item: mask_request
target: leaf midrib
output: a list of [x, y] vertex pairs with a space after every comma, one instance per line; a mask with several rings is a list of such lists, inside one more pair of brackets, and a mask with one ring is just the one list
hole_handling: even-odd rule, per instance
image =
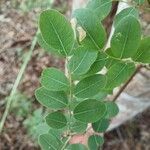
[[73, 115], [80, 115], [83, 114], [81, 115], [91, 112], [89, 113], [94, 112], [98, 112], [99, 111], [98, 107], [97, 109], [93, 108], [89, 110], [85, 110], [81, 112], [76, 113]]
[[66, 125], [66, 123], [64, 122], [53, 119], [49, 119], [48, 121], [49, 123], [49, 120], [53, 122], [59, 123], [63, 125]]
[[121, 49], [122, 49], [120, 57], [120, 60], [122, 58], [125, 50], [126, 44], [129, 38], [129, 36], [128, 36], [132, 23], [131, 23], [127, 26], [129, 26], [128, 29], [125, 39], [123, 46]]
[[83, 28], [90, 38], [94, 44], [98, 49], [101, 49], [94, 39], [88, 31], [86, 27], [85, 27], [80, 19], [78, 19], [79, 22]]
[[[100, 5], [94, 9], [96, 9], [96, 10], [101, 8], [102, 7], [103, 7], [108, 4], [113, 2], [111, 1], [107, 2], [106, 2], [101, 5]], [[102, 2], [101, 0], [100, 4]]]
[[107, 85], [109, 84], [116, 79], [127, 66], [127, 64], [124, 64], [126, 65], [122, 67], [120, 71], [115, 78], [112, 79], [114, 80], [108, 80]]
[[51, 147], [55, 150], [57, 150], [54, 146], [49, 143], [45, 137], [42, 137], [45, 142]]
[[84, 91], [97, 84], [100, 82], [103, 82], [101, 81], [97, 81], [97, 82], [90, 85], [76, 93], [74, 94], [76, 95]]
[[60, 84], [64, 85], [68, 87], [69, 86], [65, 83], [58, 80], [47, 75], [43, 75], [43, 78], [47, 78], [51, 79], [56, 82]]
[[74, 73], [81, 65], [88, 53], [88, 50], [87, 50], [83, 57], [78, 65], [73, 71], [72, 73]]
[[[57, 100], [56, 98], [45, 93], [43, 93], [43, 95], [50, 98], [55, 100], [60, 103], [66, 106], [68, 105], [62, 101], [61, 102], [58, 98]], [[55, 101], [51, 102], [52, 103]]]
[[55, 27], [51, 21], [52, 20], [49, 20], [51, 25], [52, 25], [52, 29], [53, 28], [56, 35], [57, 36], [61, 46], [62, 46], [62, 48], [66, 56], [67, 56], [67, 53], [65, 48], [63, 44], [60, 36]]

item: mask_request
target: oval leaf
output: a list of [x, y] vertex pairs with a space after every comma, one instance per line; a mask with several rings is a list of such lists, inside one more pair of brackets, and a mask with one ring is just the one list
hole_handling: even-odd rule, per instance
[[81, 98], [88, 98], [93, 96], [99, 93], [101, 89], [102, 90], [105, 86], [106, 80], [105, 76], [98, 74], [91, 76], [86, 78], [82, 80], [76, 85], [75, 90], [75, 96]]
[[66, 126], [67, 125], [67, 121], [65, 116], [60, 112], [54, 112], [49, 114], [48, 114], [45, 119], [46, 119], [46, 123], [52, 128], [56, 129], [60, 129]]
[[90, 123], [95, 122], [104, 116], [106, 112], [106, 108], [105, 104], [96, 100], [89, 99], [87, 100], [86, 100], [78, 104], [75, 108], [73, 114], [74, 112], [74, 115], [75, 119], [76, 119], [82, 122]]
[[145, 63], [149, 63], [150, 65], [150, 37], [147, 37], [143, 39], [142, 40], [140, 44], [140, 47], [139, 47], [137, 52], [133, 58], [133, 60], [138, 62]]
[[99, 120], [99, 121], [92, 123], [92, 127], [95, 132], [105, 132], [107, 129], [109, 125], [109, 122], [111, 122], [107, 119], [102, 118], [102, 119]]
[[76, 18], [78, 23], [83, 29], [86, 33], [86, 37], [81, 41], [81, 44], [85, 46], [86, 47], [96, 50], [102, 49], [104, 46], [106, 39], [106, 34], [104, 29], [101, 23], [100, 23], [98, 18], [91, 10], [87, 9], [77, 9], [74, 13], [74, 17]]
[[61, 90], [66, 91], [69, 87], [69, 82], [67, 78], [64, 74], [64, 73], [59, 70], [55, 68], [48, 68], [44, 70], [43, 70], [41, 78], [41, 82], [42, 86], [43, 86], [49, 90], [54, 91], [63, 91]]
[[39, 143], [42, 149], [43, 150], [59, 150], [60, 149], [60, 145], [63, 143], [60, 143], [60, 142], [57, 138], [50, 134], [43, 134], [39, 136]]
[[95, 135], [93, 135], [89, 137], [88, 141], [88, 145], [90, 150], [99, 150], [100, 146], [102, 146], [104, 144], [104, 140], [101, 136]]
[[103, 90], [101, 90], [99, 93], [92, 97], [90, 98], [95, 99], [99, 101], [103, 101], [107, 96], [108, 95], [110, 94], [110, 91], [105, 90], [107, 91]]
[[128, 16], [132, 16], [138, 19], [139, 17], [139, 13], [137, 9], [133, 7], [129, 7], [129, 8], [124, 9], [119, 13], [117, 14], [115, 18], [114, 23], [115, 26], [124, 18]]
[[42, 12], [40, 16], [39, 25], [41, 33], [42, 36], [45, 42], [51, 47], [56, 50], [63, 55], [66, 56], [70, 55], [74, 44], [74, 33], [70, 23], [69, 22], [64, 16], [57, 11], [55, 10], [46, 10]]
[[49, 108], [54, 109], [56, 110], [65, 108], [67, 106], [68, 102], [68, 100], [66, 94], [63, 92], [58, 92], [50, 91], [44, 88], [44, 87], [40, 87], [42, 88], [37, 89], [35, 93], [37, 100], [43, 105]]
[[111, 10], [112, 4], [112, 0], [90, 0], [88, 4], [87, 3], [87, 8], [88, 8], [94, 12], [99, 18], [101, 20], [102, 20], [108, 15]]
[[101, 70], [105, 65], [107, 59], [108, 59], [106, 54], [102, 52], [99, 52], [96, 60], [92, 65], [88, 72], [87, 71], [86, 76], [92, 75], [100, 71], [101, 71]]
[[48, 45], [44, 40], [41, 34], [38, 34], [37, 39], [38, 39], [38, 43], [41, 47], [42, 48], [48, 52], [52, 53], [53, 54], [62, 55], [58, 52], [60, 51], [55, 50]]
[[97, 57], [97, 52], [95, 51], [93, 51], [84, 47], [80, 47], [76, 50], [75, 51], [75, 52], [73, 56], [71, 58], [69, 62], [69, 63], [68, 67], [71, 73], [71, 74], [75, 74], [80, 75], [85, 74], [90, 68], [92, 64], [93, 64]]
[[114, 117], [119, 113], [119, 109], [116, 103], [112, 102], [107, 102], [105, 103], [106, 105], [107, 111], [106, 118], [110, 119], [110, 118]]
[[118, 64], [114, 64], [108, 71], [106, 75], [107, 77], [107, 83], [105, 89], [110, 90], [116, 87], [121, 85], [123, 83], [127, 81], [134, 72], [135, 70], [135, 65], [132, 63], [116, 63]]
[[139, 46], [139, 45], [141, 38], [141, 29], [139, 21], [134, 17], [132, 16], [128, 16], [126, 17], [120, 21], [118, 25], [116, 26], [115, 31], [112, 38], [111, 42], [111, 46], [112, 52], [113, 53], [115, 57], [120, 58], [130, 58], [136, 53]]
[[85, 132], [87, 128], [87, 123], [82, 122], [77, 120], [73, 120], [71, 124], [71, 130], [72, 132], [81, 133]]

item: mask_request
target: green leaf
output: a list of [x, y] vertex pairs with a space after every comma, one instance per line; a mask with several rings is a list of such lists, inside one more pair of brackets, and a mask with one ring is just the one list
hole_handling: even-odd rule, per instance
[[149, 63], [150, 65], [150, 36], [148, 37], [147, 37], [141, 40], [140, 47], [139, 47], [137, 52], [133, 58], [133, 60], [138, 62], [145, 63]]
[[37, 39], [38, 39], [38, 43], [41, 47], [42, 48], [48, 52], [53, 53], [51, 54], [62, 55], [58, 52], [60, 51], [55, 50], [48, 45], [43, 39], [42, 35], [40, 34], [38, 34]]
[[66, 107], [68, 103], [67, 95], [63, 92], [58, 92], [50, 91], [44, 88], [44, 87], [40, 87], [42, 88], [37, 89], [35, 93], [37, 100], [43, 105], [49, 108], [57, 110], [62, 109]]
[[145, 0], [133, 0], [139, 5], [144, 4]]
[[89, 76], [94, 74], [100, 71], [102, 71], [100, 70], [104, 67], [107, 60], [108, 59], [106, 54], [102, 52], [99, 52], [96, 60], [92, 65], [88, 72], [87, 71], [86, 76]]
[[55, 10], [46, 10], [42, 12], [40, 16], [39, 25], [41, 33], [42, 36], [45, 42], [51, 47], [56, 50], [64, 56], [67, 56], [71, 54], [71, 51], [74, 45], [74, 33], [70, 23], [69, 22], [64, 16], [57, 11]]
[[50, 134], [43, 134], [39, 136], [39, 143], [42, 149], [43, 150], [60, 150], [60, 146], [63, 144], [61, 143], [60, 142], [57, 138]]
[[109, 125], [109, 122], [111, 122], [107, 119], [101, 118], [103, 119], [101, 119], [96, 122], [92, 123], [92, 127], [95, 132], [105, 132], [107, 129]]
[[102, 20], [110, 13], [112, 5], [112, 0], [90, 0], [88, 4], [87, 3], [87, 8], [91, 9], [99, 18], [101, 20]]
[[101, 90], [99, 93], [92, 97], [90, 98], [98, 100], [99, 101], [103, 101], [107, 96], [110, 92], [110, 91]]
[[84, 47], [80, 47], [76, 50], [75, 51], [74, 55], [71, 58], [69, 62], [69, 63], [68, 67], [71, 73], [72, 74], [76, 74], [81, 75], [86, 73], [90, 68], [92, 64], [93, 64], [97, 57], [97, 53], [98, 53], [97, 51], [93, 51], [90, 49], [88, 49]]
[[107, 61], [108, 57], [107, 56], [104, 52], [100, 51], [99, 50], [96, 61], [92, 64], [90, 68], [87, 72], [88, 73], [86, 73], [82, 75], [74, 75], [71, 77], [75, 80], [80, 80], [95, 74], [96, 73], [102, 70], [102, 69], [105, 65]]
[[141, 38], [141, 27], [139, 22], [135, 17], [131, 16], [127, 16], [122, 19], [117, 26], [116, 25], [115, 31], [112, 37], [111, 41], [111, 45], [112, 53], [113, 53], [115, 57], [120, 58], [130, 58], [136, 53], [139, 46], [139, 45]]
[[81, 41], [81, 44], [86, 47], [96, 50], [102, 49], [104, 46], [106, 39], [106, 34], [104, 29], [101, 23], [100, 23], [98, 18], [91, 10], [87, 9], [78, 9], [74, 12], [74, 17], [77, 19], [77, 23], [81, 26], [86, 33], [86, 37]]
[[116, 103], [114, 102], [109, 102], [109, 101], [105, 103], [107, 109], [107, 113], [105, 117], [105, 118], [109, 119], [116, 116], [119, 112], [119, 109]]
[[106, 80], [105, 76], [98, 74], [91, 76], [86, 78], [82, 80], [76, 85], [74, 94], [75, 94], [76, 97], [83, 98], [88, 98], [93, 96], [99, 93], [101, 89], [102, 90], [105, 86], [106, 82]]
[[63, 132], [62, 129], [56, 129], [50, 128], [48, 132], [49, 134], [53, 136], [61, 143], [63, 142], [61, 141], [63, 141], [61, 137], [62, 137]]
[[74, 108], [77, 107], [75, 106], [81, 102], [79, 101], [75, 98], [73, 98], [71, 102], [70, 100], [69, 107], [70, 105], [70, 110], [74, 110]]
[[66, 91], [69, 87], [69, 82], [67, 78], [64, 74], [64, 73], [59, 70], [55, 68], [48, 68], [44, 70], [43, 70], [41, 78], [41, 82], [42, 86], [43, 86], [49, 90], [54, 91]]
[[73, 145], [69, 145], [67, 149], [68, 150], [87, 150], [87, 148], [82, 144], [71, 144]]
[[104, 140], [101, 136], [95, 135], [93, 135], [89, 137], [88, 141], [88, 145], [90, 150], [99, 150], [100, 146], [102, 146], [104, 144]]
[[[36, 139], [39, 135], [44, 134], [46, 134], [50, 128], [45, 122], [41, 122], [43, 123], [38, 123], [38, 125], [36, 126], [33, 124], [32, 126], [36, 129], [34, 131], [32, 130], [34, 133], [36, 137]], [[42, 119], [42, 121], [43, 121], [43, 120]], [[31, 121], [30, 120], [30, 122], [31, 122]]]
[[105, 65], [108, 70], [112, 65], [122, 62], [121, 61], [121, 60], [115, 58], [115, 57], [112, 52], [112, 49], [110, 48], [109, 47], [106, 51], [107, 57], [106, 64]]
[[109, 69], [114, 65], [120, 63], [121, 61], [112, 57], [108, 57], [107, 62], [106, 60], [106, 65], [105, 65], [107, 69]]
[[75, 119], [73, 119], [73, 121], [71, 123], [71, 130], [72, 132], [81, 133], [85, 132], [87, 128], [87, 123], [82, 122]]
[[133, 7], [128, 7], [130, 8], [123, 9], [120, 13], [115, 16], [114, 24], [115, 26], [124, 18], [128, 16], [132, 16], [138, 19], [139, 17], [139, 13], [137, 9]]
[[58, 112], [54, 112], [47, 115], [45, 119], [46, 119], [46, 123], [52, 128], [56, 129], [60, 129], [66, 126], [67, 125], [67, 121], [65, 116], [60, 112], [56, 111]]
[[134, 72], [135, 70], [135, 65], [132, 63], [117, 63], [119, 64], [114, 64], [108, 71], [106, 75], [107, 79], [107, 83], [105, 89], [107, 90], [111, 90], [116, 87], [121, 85], [123, 83], [127, 81]]
[[78, 104], [75, 108], [73, 112], [74, 114], [74, 118], [82, 122], [90, 123], [95, 122], [104, 116], [106, 112], [106, 108], [105, 104], [96, 100], [89, 99], [87, 100], [86, 100]]

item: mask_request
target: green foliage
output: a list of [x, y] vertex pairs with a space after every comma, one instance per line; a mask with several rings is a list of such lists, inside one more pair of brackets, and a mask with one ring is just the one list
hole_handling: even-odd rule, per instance
[[106, 112], [106, 108], [105, 104], [96, 100], [89, 99], [87, 100], [86, 100], [78, 104], [75, 108], [73, 112], [75, 119], [76, 119], [82, 122], [90, 123], [95, 122], [104, 116]]
[[87, 123], [82, 122], [75, 119], [74, 118], [70, 125], [71, 131], [77, 133], [84, 133], [86, 131], [87, 127]]
[[95, 49], [93, 50], [98, 50], [103, 48], [106, 40], [106, 34], [104, 29], [101, 23], [100, 22], [98, 17], [89, 9], [79, 9], [75, 10], [73, 17], [74, 16], [77, 20], [78, 25], [81, 26], [86, 33], [86, 37], [81, 41], [80, 42], [82, 45], [88, 48]]
[[49, 46], [44, 40], [41, 34], [38, 34], [37, 39], [38, 39], [38, 43], [41, 47], [42, 48], [48, 52], [52, 53], [52, 54], [61, 56], [61, 53], [60, 55], [59, 51], [56, 50]]
[[118, 114], [119, 110], [118, 105], [117, 107], [116, 103], [108, 101], [105, 103], [105, 105], [107, 109], [107, 113], [105, 117], [106, 118], [110, 119], [110, 118], [114, 117]]
[[107, 60], [108, 59], [106, 54], [100, 51], [98, 54], [96, 61], [94, 62], [86, 74], [86, 76], [89, 76], [94, 74], [102, 70], [102, 69], [105, 65]]
[[43, 150], [61, 150], [62, 146], [63, 148], [64, 142], [59, 139], [55, 136], [49, 133], [45, 134], [43, 134], [39, 136], [39, 143], [42, 149]]
[[35, 93], [37, 99], [43, 106], [56, 110], [62, 109], [66, 107], [67, 107], [68, 100], [67, 95], [63, 92], [56, 92], [48, 90], [43, 87], [42, 87], [38, 89], [37, 89]]
[[87, 150], [87, 149], [84, 145], [80, 144], [71, 144], [73, 145], [68, 145], [70, 146], [66, 149], [69, 150]]
[[[40, 145], [43, 150], [84, 150], [88, 149], [93, 150], [98, 150], [104, 142], [103, 138], [97, 135], [91, 135], [88, 140], [88, 147], [78, 144], [69, 145], [69, 141], [73, 135], [86, 133], [88, 123], [91, 123], [94, 131], [102, 133], [108, 129], [110, 120], [118, 114], [119, 109], [115, 102], [111, 102], [107, 100], [107, 94], [113, 94], [114, 88], [119, 86], [130, 78], [135, 71], [135, 67], [138, 62], [143, 63], [149, 63], [150, 61], [149, 57], [150, 37], [141, 40], [141, 29], [138, 17], [138, 9], [131, 7], [120, 12], [114, 19], [115, 31], [112, 38], [110, 47], [105, 52], [106, 36], [105, 30], [100, 21], [104, 19], [107, 16], [111, 9], [111, 0], [90, 0], [85, 9], [78, 9], [73, 12], [73, 17], [77, 24], [74, 24], [72, 29], [71, 25], [67, 19], [57, 11], [53, 10], [46, 10], [40, 14], [39, 26], [40, 30], [39, 39], [39, 44], [48, 51], [60, 56], [64, 56], [66, 59], [66, 71], [67, 75], [65, 76], [63, 72], [54, 68], [49, 68], [44, 70], [41, 77], [41, 85], [42, 87], [36, 90], [36, 98], [44, 106], [49, 108], [51, 113], [46, 116], [46, 124], [51, 128], [49, 133], [40, 135], [39, 140]], [[103, 68], [108, 69], [104, 72], [100, 72]]]
[[107, 83], [105, 88], [108, 90], [111, 90], [116, 87], [128, 80], [130, 76], [134, 73], [135, 69], [135, 65], [132, 63], [117, 63], [111, 66], [106, 75], [107, 77]]
[[129, 15], [129, 16], [122, 18], [116, 27], [115, 28], [115, 33], [113, 35], [111, 42], [111, 47], [113, 55], [118, 58], [130, 58], [136, 53], [139, 46], [139, 45], [141, 38], [141, 29], [139, 21], [134, 17]]
[[108, 15], [111, 10], [112, 2], [112, 0], [90, 0], [88, 4], [87, 3], [87, 8], [91, 9], [91, 11], [92, 11], [98, 16], [100, 20], [102, 20]]
[[23, 124], [25, 128], [26, 128], [28, 133], [35, 141], [35, 143], [38, 139], [38, 137], [40, 134], [44, 134], [48, 132], [49, 128], [49, 127], [44, 121], [43, 116], [46, 114], [44, 114], [42, 109], [41, 108], [36, 110], [32, 113], [32, 115], [28, 117], [28, 118], [24, 120]]
[[146, 0], [135, 0], [133, 1], [139, 5], [143, 4], [145, 1]]
[[47, 115], [45, 119], [47, 124], [52, 128], [56, 129], [60, 129], [66, 126], [67, 124], [67, 120], [65, 116], [60, 112], [56, 111], [58, 112], [54, 112]]
[[17, 115], [17, 116], [22, 117], [27, 117], [29, 112], [30, 112], [32, 107], [32, 102], [31, 104], [32, 100], [32, 99], [27, 98], [26, 96], [18, 91], [15, 93], [15, 97], [14, 97], [11, 109], [11, 111]]
[[94, 96], [100, 92], [100, 90], [104, 89], [106, 81], [106, 77], [102, 75], [98, 74], [94, 75], [93, 75], [82, 80], [76, 85], [74, 93], [76, 97], [81, 98], [88, 98]]
[[93, 130], [96, 132], [105, 132], [107, 129], [109, 125], [109, 121], [110, 122], [108, 119], [102, 118], [96, 122], [95, 121], [92, 125]]
[[140, 46], [138, 49], [137, 53], [133, 56], [133, 60], [138, 61], [136, 62], [146, 63], [150, 64], [150, 37], [145, 37], [147, 38], [143, 38], [141, 41]]
[[64, 74], [64, 73], [55, 68], [49, 68], [45, 69], [42, 73], [41, 80], [41, 85], [48, 89], [48, 90], [55, 91], [66, 91], [69, 87], [69, 82], [67, 78]]
[[88, 141], [88, 145], [90, 150], [98, 150], [103, 143], [104, 143], [104, 139], [100, 136], [97, 135], [93, 135], [89, 137]]
[[115, 26], [124, 18], [128, 16], [132, 16], [138, 19], [139, 17], [139, 13], [137, 9], [133, 7], [128, 7], [130, 8], [127, 8], [123, 10], [118, 14], [115, 16], [115, 18], [114, 22]]
[[68, 20], [61, 14], [58, 11], [54, 10], [46, 10], [41, 13], [40, 18], [39, 25], [42, 36], [45, 42], [51, 47], [56, 50], [61, 54], [64, 56], [66, 56], [70, 55], [74, 44], [74, 36], [73, 29], [72, 29], [70, 24]]
[[75, 50], [74, 54], [71, 58], [68, 65], [68, 69], [70, 70], [71, 74], [75, 74], [80, 75], [84, 74], [89, 70], [91, 66], [95, 61], [97, 57], [97, 52], [95, 51], [90, 50], [92, 49], [88, 49], [85, 47], [80, 47], [76, 50]]

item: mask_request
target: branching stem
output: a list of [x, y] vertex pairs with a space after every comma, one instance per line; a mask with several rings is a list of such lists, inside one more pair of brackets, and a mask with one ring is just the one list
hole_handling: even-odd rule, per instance
[[116, 101], [121, 94], [132, 80], [135, 76], [140, 70], [143, 66], [141, 65], [139, 66], [138, 66], [133, 74], [126, 83], [122, 86], [118, 92], [114, 97], [112, 101]]
[[68, 68], [67, 70], [67, 66], [69, 62], [69, 58], [66, 58], [66, 64], [65, 69], [66, 69], [69, 81], [69, 86], [70, 84], [69, 89], [70, 87], [69, 92], [69, 103], [68, 108], [69, 122], [68, 128], [69, 132], [68, 135], [70, 135], [70, 132], [71, 128], [70, 130], [71, 116], [71, 110], [70, 105], [73, 97], [72, 90], [72, 81], [71, 72], [70, 72]]

